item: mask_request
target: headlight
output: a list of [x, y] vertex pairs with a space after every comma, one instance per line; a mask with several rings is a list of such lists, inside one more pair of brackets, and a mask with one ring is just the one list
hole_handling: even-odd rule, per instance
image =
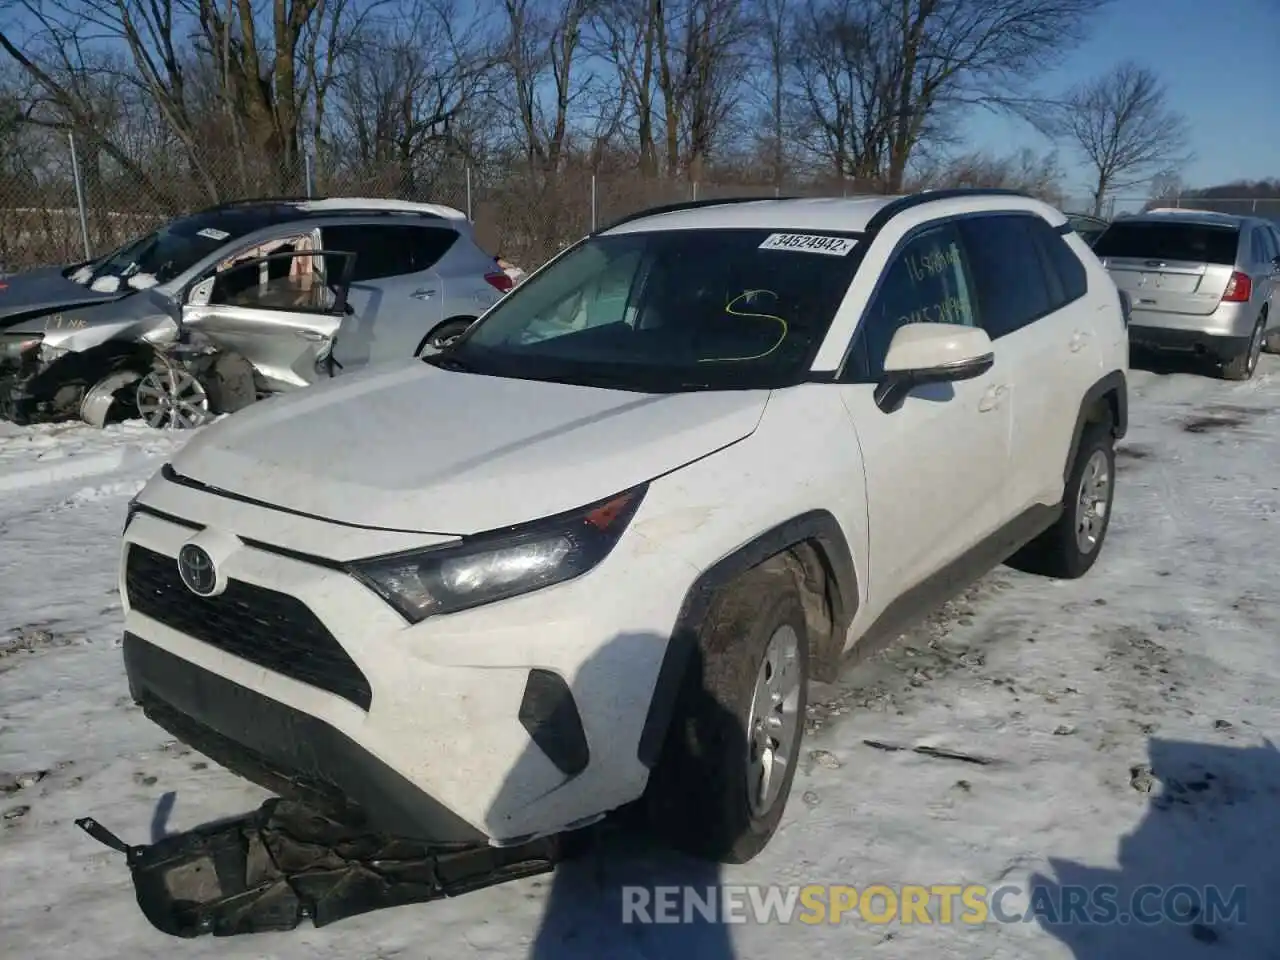
[[409, 621], [416, 624], [429, 616], [454, 612], [522, 594], [573, 579], [591, 570], [607, 557], [639, 507], [647, 488], [646, 484], [587, 507], [504, 531], [470, 537], [455, 545], [370, 559], [350, 565], [351, 573], [382, 596]]
[[0, 361], [20, 362], [26, 355], [33, 351], [38, 350], [43, 340], [43, 333], [10, 333], [0, 333]]

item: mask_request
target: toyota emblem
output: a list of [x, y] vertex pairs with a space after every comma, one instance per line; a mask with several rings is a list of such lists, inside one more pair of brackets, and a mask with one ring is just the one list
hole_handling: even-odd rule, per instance
[[181, 579], [188, 589], [193, 593], [200, 596], [209, 596], [214, 592], [217, 580], [214, 562], [208, 553], [198, 545], [189, 543], [182, 546], [178, 555], [178, 566]]

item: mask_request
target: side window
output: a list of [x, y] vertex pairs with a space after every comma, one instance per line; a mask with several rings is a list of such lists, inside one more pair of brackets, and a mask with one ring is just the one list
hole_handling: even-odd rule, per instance
[[1270, 227], [1262, 226], [1255, 231], [1255, 235], [1258, 239], [1260, 256], [1258, 261], [1268, 266], [1277, 254], [1273, 232]]
[[1050, 269], [1057, 277], [1061, 289], [1062, 299], [1053, 303], [1054, 310], [1083, 297], [1088, 293], [1087, 273], [1084, 266], [1064, 238], [1057, 233], [1051, 226], [1039, 217], [1026, 217], [1026, 226], [1031, 235], [1039, 244], [1046, 257]]
[[1260, 229], [1255, 229], [1250, 233], [1251, 261], [1256, 264], [1265, 262], [1268, 258], [1266, 257], [1263, 238], [1263, 231]]
[[336, 307], [336, 295], [326, 284], [322, 258], [309, 251], [297, 252], [287, 250], [248, 260], [241, 259], [217, 273], [208, 301], [209, 305], [293, 312], [329, 312]]
[[356, 253], [356, 260], [351, 278], [351, 282], [363, 282], [410, 274], [429, 269], [436, 264], [458, 238], [456, 231], [439, 228], [379, 224], [329, 227], [323, 229], [324, 248], [331, 251]]
[[412, 272], [424, 271], [434, 267], [454, 245], [460, 235], [453, 229], [410, 226], [391, 228], [404, 231], [404, 240], [410, 251]]
[[1029, 229], [1031, 218], [1017, 215], [991, 215], [965, 219], [960, 225], [970, 262], [982, 325], [992, 340], [1013, 333], [1050, 312], [1054, 307], [1044, 263], [1037, 252], [1035, 241]]
[[872, 379], [879, 379], [890, 343], [898, 329], [910, 323], [932, 322], [974, 326], [976, 322], [966, 261], [959, 234], [954, 224], [942, 224], [915, 235], [899, 250], [887, 268], [880, 285], [862, 318], [855, 346], [855, 353], [864, 374]]

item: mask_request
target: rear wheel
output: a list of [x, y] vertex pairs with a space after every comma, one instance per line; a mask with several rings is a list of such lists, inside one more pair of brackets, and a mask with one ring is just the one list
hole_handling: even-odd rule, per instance
[[1088, 424], [1084, 430], [1064, 492], [1062, 516], [1053, 525], [1008, 559], [1007, 565], [1024, 572], [1062, 579], [1078, 579], [1090, 570], [1100, 553], [1109, 525], [1113, 500], [1115, 468], [1114, 439], [1109, 422]]
[[766, 565], [749, 572], [721, 592], [707, 613], [660, 761], [653, 773], [646, 799], [651, 829], [673, 846], [689, 855], [725, 863], [745, 863], [757, 855], [775, 834], [789, 796], [797, 766], [807, 702], [809, 640], [798, 581], [787, 567]]
[[1248, 346], [1244, 352], [1233, 357], [1222, 366], [1222, 375], [1223, 379], [1234, 381], [1243, 381], [1251, 379], [1255, 371], [1263, 344], [1266, 325], [1266, 319], [1265, 315], [1259, 318], [1251, 335]]
[[[1263, 342], [1263, 351], [1272, 354], [1280, 354], [1280, 330], [1275, 331], [1264, 335]], [[1264, 313], [1264, 318], [1269, 315]]]
[[207, 392], [209, 399], [209, 412], [214, 416], [234, 413], [255, 402], [258, 394], [254, 367], [243, 357], [234, 353], [220, 353], [193, 364], [194, 372]]

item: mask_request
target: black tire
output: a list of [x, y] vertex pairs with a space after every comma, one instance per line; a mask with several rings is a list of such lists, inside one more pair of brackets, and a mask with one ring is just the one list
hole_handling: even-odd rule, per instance
[[[1262, 344], [1262, 351], [1271, 354], [1280, 354], [1280, 330], [1269, 333], [1264, 333]], [[1268, 307], [1264, 306], [1261, 317], [1265, 324], [1269, 314]]]
[[[654, 769], [645, 798], [646, 818], [652, 832], [682, 853], [714, 862], [739, 864], [749, 862], [767, 845], [781, 820], [793, 782], [803, 736], [807, 698], [809, 641], [798, 580], [786, 566], [769, 564], [752, 570], [716, 595], [700, 631], [659, 763]], [[764, 808], [753, 811], [747, 783], [750, 768], [748, 726], [757, 679], [772, 637], [788, 628], [796, 634], [794, 668], [798, 673], [798, 697], [787, 743], [778, 743], [789, 759], [776, 794]]]
[[[1062, 515], [1057, 522], [1007, 560], [1007, 565], [1022, 572], [1061, 579], [1075, 579], [1081, 577], [1091, 569], [1101, 551], [1109, 525], [1114, 494], [1115, 463], [1114, 440], [1110, 422], [1088, 424], [1083, 432], [1064, 491]], [[1097, 454], [1105, 464], [1107, 479], [1102, 512], [1092, 545], [1088, 550], [1082, 549], [1076, 532], [1082, 517], [1081, 488]]]
[[215, 416], [234, 413], [255, 402], [258, 396], [253, 366], [242, 356], [232, 353], [223, 353], [197, 363], [195, 372], [208, 394], [210, 413]]
[[1221, 375], [1223, 379], [1231, 381], [1247, 381], [1254, 375], [1262, 345], [1262, 336], [1265, 330], [1266, 318], [1264, 314], [1259, 318], [1251, 335], [1248, 347], [1241, 353], [1231, 358], [1222, 364]]
[[457, 337], [466, 332], [475, 321], [475, 318], [456, 318], [445, 321], [431, 330], [423, 339], [415, 352], [415, 356], [421, 356], [424, 350], [429, 347], [440, 349], [440, 343]]

